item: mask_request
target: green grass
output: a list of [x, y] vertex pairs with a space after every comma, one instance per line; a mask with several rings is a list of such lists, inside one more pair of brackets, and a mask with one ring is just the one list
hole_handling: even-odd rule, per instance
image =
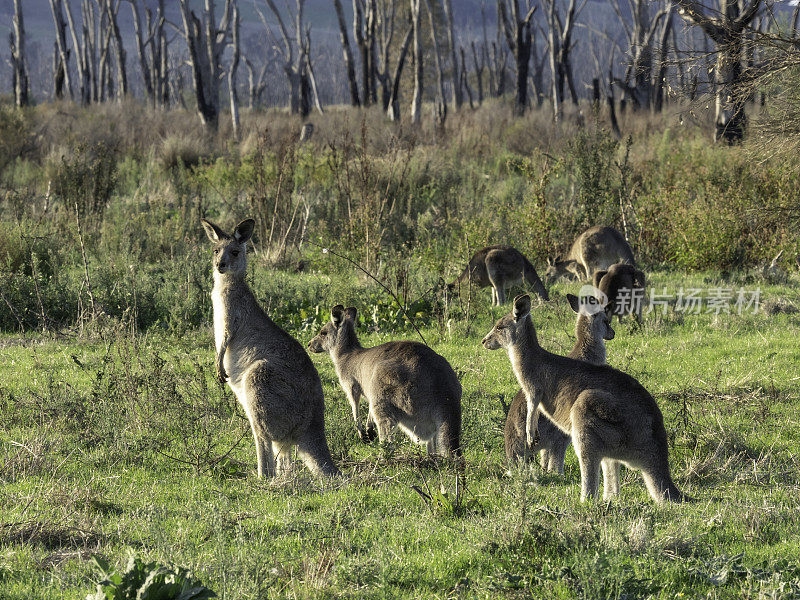
[[[484, 351], [479, 342], [501, 310], [488, 308], [488, 291], [482, 290], [469, 321], [455, 319], [449, 327], [423, 327], [425, 339], [455, 367], [463, 384], [466, 489], [457, 497], [455, 471], [447, 462], [432, 460], [397, 434], [394, 449], [358, 443], [344, 396], [327, 355], [313, 355], [325, 389], [328, 439], [344, 476], [332, 481], [315, 481], [302, 466], [274, 481], [254, 478], [254, 448], [244, 416], [229, 391], [212, 381], [212, 334], [208, 327], [179, 336], [153, 330], [132, 338], [128, 329], [111, 321], [83, 337], [1, 336], [0, 348], [0, 598], [82, 598], [93, 589], [92, 554], [122, 565], [128, 553], [189, 568], [222, 598], [322, 597], [394, 598], [445, 597], [636, 598], [640, 597], [800, 598], [800, 490], [797, 455], [800, 385], [794, 352], [800, 318], [798, 314], [696, 315], [647, 315], [643, 328], [614, 321], [617, 337], [607, 345], [609, 363], [634, 375], [655, 395], [665, 415], [675, 479], [698, 503], [655, 507], [638, 475], [625, 471], [620, 498], [610, 503], [579, 503], [579, 475], [575, 455], [569, 450], [564, 477], [507, 468], [502, 449], [503, 408], [518, 388], [505, 353]], [[770, 285], [747, 277], [655, 272], [648, 283], [655, 288], [762, 287], [762, 300], [799, 302], [798, 282]], [[556, 285], [551, 303], [534, 308], [533, 317], [543, 346], [565, 354], [572, 345], [573, 317], [562, 296], [579, 285]], [[361, 337], [369, 345], [414, 334], [380, 330]], [[287, 289], [310, 286], [312, 276], [281, 277]], [[299, 327], [292, 331], [305, 344], [315, 331]], [[412, 487], [429, 491], [434, 500], [428, 503]]]

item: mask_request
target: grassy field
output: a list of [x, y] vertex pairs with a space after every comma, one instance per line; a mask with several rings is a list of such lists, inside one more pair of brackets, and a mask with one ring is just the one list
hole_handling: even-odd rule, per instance
[[[230, 391], [214, 382], [211, 324], [177, 333], [157, 328], [141, 331], [116, 318], [91, 324], [82, 334], [2, 334], [0, 345], [0, 596], [5, 600], [86, 597], [97, 577], [88, 560], [96, 554], [120, 566], [129, 554], [190, 568], [201, 581], [226, 599], [287, 597], [434, 598], [795, 598], [800, 597], [800, 462], [798, 456], [800, 393], [796, 347], [800, 321], [800, 283], [793, 277], [775, 284], [749, 273], [649, 273], [648, 286], [673, 298], [680, 288], [762, 290], [758, 314], [683, 314], [674, 305], [648, 314], [642, 327], [614, 321], [617, 337], [607, 345], [609, 363], [637, 377], [656, 398], [664, 414], [676, 483], [699, 502], [659, 507], [652, 503], [639, 476], [626, 470], [618, 500], [579, 503], [579, 471], [571, 449], [563, 477], [506, 466], [502, 446], [504, 410], [518, 388], [505, 353], [484, 351], [479, 342], [502, 311], [488, 307], [489, 291], [475, 292], [469, 317], [425, 324], [421, 331], [430, 345], [452, 363], [462, 382], [467, 486], [457, 489], [455, 472], [448, 462], [431, 459], [398, 434], [390, 447], [360, 444], [328, 355], [313, 355], [325, 389], [328, 439], [344, 475], [331, 481], [317, 481], [298, 463], [292, 473], [270, 481], [254, 477], [255, 453], [246, 420]], [[322, 307], [353, 300], [362, 313], [362, 342], [369, 345], [416, 334], [406, 328], [371, 327], [370, 306], [359, 299], [381, 294], [356, 276], [258, 271], [289, 298], [292, 290], [313, 289]], [[551, 300], [531, 312], [543, 347], [563, 354], [571, 349], [574, 321], [563, 294], [577, 291], [579, 283], [561, 283], [552, 288]], [[285, 324], [304, 345], [313, 335], [322, 316]]]

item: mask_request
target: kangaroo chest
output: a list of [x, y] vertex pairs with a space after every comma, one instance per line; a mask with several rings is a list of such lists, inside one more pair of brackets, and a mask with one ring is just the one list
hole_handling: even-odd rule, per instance
[[222, 293], [218, 286], [215, 286], [211, 294], [213, 311], [213, 319], [215, 343], [215, 347], [218, 353], [223, 343], [226, 319], [225, 305], [223, 301]]

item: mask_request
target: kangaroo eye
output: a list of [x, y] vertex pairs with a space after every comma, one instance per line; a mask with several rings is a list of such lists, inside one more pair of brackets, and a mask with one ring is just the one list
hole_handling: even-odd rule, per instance
[[214, 254], [218, 254], [220, 250], [219, 248], [215, 248], [214, 250]]
[[494, 328], [498, 331], [500, 331], [505, 329], [505, 326], [501, 326], [499, 325]]
[[320, 335], [325, 336], [329, 335], [327, 331], [322, 331], [321, 330]]

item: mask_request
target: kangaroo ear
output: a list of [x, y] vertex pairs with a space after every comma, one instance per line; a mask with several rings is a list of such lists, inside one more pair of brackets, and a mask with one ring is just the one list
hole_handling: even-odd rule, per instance
[[345, 309], [344, 314], [345, 318], [352, 320], [355, 323], [357, 320], [357, 309], [354, 307], [347, 307], [349, 308]]
[[205, 219], [201, 219], [201, 223], [203, 226], [208, 237], [212, 242], [217, 243], [230, 237], [215, 224], [210, 221]]
[[514, 301], [513, 315], [514, 321], [519, 321], [529, 315], [531, 306], [531, 300], [529, 294], [522, 294], [524, 295], [517, 296]]
[[602, 279], [608, 272], [607, 270], [603, 270], [601, 271], [597, 271], [594, 273], [593, 280], [593, 285], [595, 288], [599, 288], [599, 285]]
[[245, 243], [251, 238], [254, 228], [255, 223], [254, 219], [246, 219], [237, 225], [233, 235], [237, 242], [241, 243]]
[[344, 316], [344, 306], [340, 304], [335, 306], [331, 310], [331, 320], [332, 324], [336, 327], [340, 326], [343, 320]]
[[567, 294], [566, 298], [572, 310], [576, 313], [580, 313], [580, 299], [576, 296], [572, 294]]

